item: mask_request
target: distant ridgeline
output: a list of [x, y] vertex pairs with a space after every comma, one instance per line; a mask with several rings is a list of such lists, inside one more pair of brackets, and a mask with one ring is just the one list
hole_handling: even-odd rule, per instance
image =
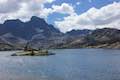
[[95, 31], [84, 29], [86, 30], [73, 30], [66, 33], [65, 34], [61, 32], [56, 28], [53, 25], [47, 24], [45, 20], [37, 17], [35, 16], [33, 16], [30, 21], [27, 22], [23, 22], [18, 19], [16, 20], [8, 20], [6, 21], [2, 24], [0, 24], [0, 50], [8, 50], [23, 49], [27, 42], [30, 42], [30, 46], [33, 48], [38, 48], [36, 49], [45, 48], [87, 48], [120, 48], [120, 30], [108, 28], [93, 30]]

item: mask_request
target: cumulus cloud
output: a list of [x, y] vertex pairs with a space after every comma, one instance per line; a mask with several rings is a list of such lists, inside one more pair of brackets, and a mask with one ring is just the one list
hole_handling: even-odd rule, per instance
[[[14, 0], [9, 1], [11, 0], [7, 1], [9, 0], [2, 1], [4, 0], [0, 0], [0, 13], [2, 13], [13, 12], [19, 9], [20, 8], [20, 4], [16, 1]], [[14, 6], [13, 4], [14, 2]]]
[[55, 25], [63, 32], [69, 31], [73, 29], [91, 29], [102, 28], [106, 27], [115, 28], [119, 28], [120, 30], [120, 25], [119, 27], [120, 23], [120, 2], [114, 2], [114, 3], [107, 5], [99, 9], [95, 8], [94, 7], [90, 9], [86, 12], [80, 15], [72, 15], [65, 17], [63, 21], [55, 21]]
[[32, 16], [37, 16], [42, 18], [46, 18], [51, 14], [55, 12], [58, 13], [63, 14], [67, 14], [71, 15], [75, 14], [75, 12], [73, 6], [67, 3], [63, 3], [60, 5], [52, 5], [51, 8], [45, 8], [44, 4], [49, 3], [51, 3], [55, 1], [56, 0], [0, 0], [0, 22], [2, 22], [2, 24], [5, 20], [12, 19], [19, 19], [23, 21], [28, 21], [31, 17]]
[[40, 13], [40, 17], [44, 17], [44, 18], [48, 16], [49, 14], [56, 13], [65, 14], [72, 15], [76, 14], [72, 5], [65, 3], [60, 4], [62, 5], [52, 5], [52, 7], [50, 8], [42, 8], [40, 11], [41, 15]]
[[75, 13], [74, 9], [72, 5], [66, 3], [62, 3], [60, 6], [56, 5], [54, 5], [52, 6], [53, 12], [56, 12], [66, 14], [70, 14], [70, 15]]
[[0, 0], [0, 22], [3, 22], [8, 19], [18, 19], [18, 18], [24, 21], [30, 19], [30, 17], [34, 15], [35, 16], [43, 17], [47, 17], [50, 12], [51, 14], [51, 10], [44, 7], [44, 4], [49, 3], [51, 3], [56, 0]]

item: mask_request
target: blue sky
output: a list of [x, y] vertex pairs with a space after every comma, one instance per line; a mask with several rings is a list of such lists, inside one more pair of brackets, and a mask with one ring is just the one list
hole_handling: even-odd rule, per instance
[[109, 27], [110, 28], [116, 28], [120, 29], [120, 0], [0, 0], [0, 23], [4, 23], [5, 20], [12, 19], [19, 19], [25, 22], [25, 21], [29, 21], [32, 16], [39, 16], [37, 17], [43, 18], [50, 24], [52, 24], [61, 31], [64, 32], [71, 31], [69, 30], [76, 29], [92, 29]]

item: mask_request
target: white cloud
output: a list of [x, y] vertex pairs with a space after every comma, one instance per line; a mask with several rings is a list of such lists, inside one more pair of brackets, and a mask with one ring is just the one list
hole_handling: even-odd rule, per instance
[[82, 2], [77, 2], [76, 5], [80, 5], [81, 3]]
[[56, 12], [66, 14], [71, 14], [69, 15], [74, 14], [75, 11], [74, 10], [73, 6], [66, 3], [62, 3], [60, 6], [56, 5], [54, 5], [52, 6], [53, 12]]
[[42, 17], [47, 17], [51, 12], [51, 11], [48, 7], [48, 9], [44, 7], [44, 4], [49, 3], [51, 3], [56, 0], [0, 0], [0, 22], [3, 22], [8, 19], [18, 19], [18, 18], [24, 21], [29, 20], [31, 16], [34, 16], [32, 15]]
[[52, 14], [53, 12], [54, 11], [50, 8], [45, 8], [40, 11], [40, 15], [38, 16], [45, 18], [47, 18], [49, 14]]
[[42, 8], [40, 11], [40, 15], [38, 16], [46, 18], [48, 15], [56, 12], [56, 13], [65, 14], [73, 15], [76, 14], [74, 10], [73, 6], [66, 3], [62, 3], [61, 5], [52, 5], [52, 7], [50, 8]]
[[49, 14], [55, 13], [54, 12], [62, 14], [65, 14], [74, 15], [75, 13], [74, 9], [72, 5], [65, 3], [60, 4], [62, 5], [52, 5], [52, 7], [50, 8], [45, 8], [44, 4], [49, 3], [51, 3], [55, 1], [56, 0], [0, 0], [0, 22], [4, 22], [5, 20], [12, 19], [19, 19], [23, 21], [28, 21], [31, 17], [32, 16], [36, 16], [44, 18], [46, 18], [50, 15]]
[[0, 0], [0, 3], [4, 3], [8, 0]]
[[72, 15], [65, 17], [63, 21], [55, 21], [55, 25], [63, 32], [69, 31], [73, 29], [89, 29], [102, 28], [106, 27], [115, 28], [119, 28], [120, 30], [120, 25], [119, 27], [120, 23], [120, 2], [114, 2], [114, 3], [107, 5], [99, 9], [95, 8], [94, 7], [90, 9], [86, 12], [80, 15]]

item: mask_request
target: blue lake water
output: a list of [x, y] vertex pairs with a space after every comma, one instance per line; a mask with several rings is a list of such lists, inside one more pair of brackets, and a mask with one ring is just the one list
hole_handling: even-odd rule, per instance
[[14, 51], [8, 52], [9, 51], [1, 52], [0, 53], [0, 80], [120, 80], [120, 50], [102, 49], [59, 49], [57, 50], [52, 50], [52, 52], [56, 53], [56, 55], [48, 56], [40, 56], [32, 57], [28, 56], [24, 57], [13, 57], [9, 55], [15, 52]]

